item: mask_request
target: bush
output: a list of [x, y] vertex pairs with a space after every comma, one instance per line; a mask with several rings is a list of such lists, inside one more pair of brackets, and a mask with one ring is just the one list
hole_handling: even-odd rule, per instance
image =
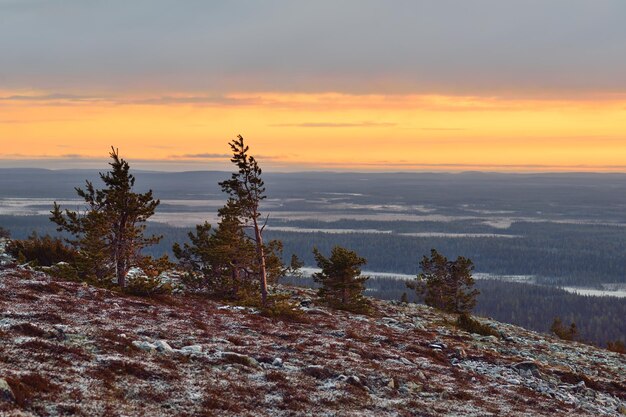
[[6, 239], [10, 238], [10, 232], [2, 227], [0, 225], [0, 238], [6, 238]]
[[487, 325], [482, 324], [477, 320], [471, 317], [469, 314], [464, 313], [460, 314], [455, 324], [459, 328], [468, 332], [478, 334], [485, 336], [499, 336], [498, 332], [493, 328]]
[[60, 262], [64, 262], [74, 264], [78, 255], [77, 251], [65, 245], [62, 239], [58, 238], [54, 238], [48, 235], [41, 237], [34, 233], [24, 240], [12, 240], [7, 246], [8, 253], [22, 262], [26, 262], [31, 263], [37, 266], [51, 266]]
[[267, 306], [262, 308], [261, 309], [261, 315], [273, 318], [278, 318], [289, 321], [302, 321], [304, 318], [304, 312], [299, 308], [297, 303], [291, 301], [289, 295], [284, 294], [268, 295]]
[[550, 329], [551, 332], [561, 339], [570, 341], [578, 339], [578, 331], [575, 323], [573, 321], [569, 327], [564, 325], [559, 317], [556, 317], [553, 322]]
[[126, 285], [123, 290], [126, 293], [139, 296], [148, 296], [164, 294], [170, 294], [172, 291], [172, 286], [168, 283], [163, 283], [159, 277], [152, 277], [143, 274], [139, 275], [129, 276], [128, 275]]
[[63, 262], [59, 262], [48, 269], [46, 272], [53, 277], [68, 281], [73, 281], [77, 282], [81, 281], [81, 279], [76, 268], [68, 263]]
[[610, 342], [612, 341], [607, 342], [607, 349], [610, 351], [623, 354], [626, 354], [626, 345], [621, 340], [617, 340], [613, 342]]

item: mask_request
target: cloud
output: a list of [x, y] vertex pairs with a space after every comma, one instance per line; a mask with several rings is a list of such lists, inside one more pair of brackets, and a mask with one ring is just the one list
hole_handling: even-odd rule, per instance
[[419, 128], [420, 130], [427, 131], [461, 131], [468, 130], [465, 128], [426, 128], [422, 127], [424, 128]]
[[397, 123], [379, 122], [372, 122], [364, 121], [366, 122], [346, 123], [320, 122], [310, 122], [290, 124], [289, 123], [281, 124], [274, 124], [268, 125], [271, 127], [292, 127], [315, 128], [338, 128], [361, 127], [392, 127], [397, 126]]
[[195, 154], [170, 155], [169, 158], [180, 159], [218, 159], [229, 158], [233, 156], [231, 154], [209, 153], [197, 153]]
[[50, 94], [28, 95], [20, 95], [0, 96], [0, 102], [90, 102], [103, 100], [102, 97], [87, 96], [59, 93], [48, 93]]
[[510, 93], [538, 94], [600, 91], [626, 92], [626, 55], [624, 51], [626, 2], [619, 0], [590, 1], [586, 0], [477, 0], [469, 2], [454, 0], [420, 0], [395, 2], [391, 8], [385, 0], [325, 0], [298, 2], [272, 0], [248, 2], [195, 2], [185, 7], [168, 0], [101, 1], [68, 0], [61, 2], [29, 1], [0, 1], [0, 44], [3, 88], [78, 91], [186, 91], [209, 91], [214, 92], [247, 91], [381, 93], [505, 94]]
[[[170, 155], [169, 158], [177, 160], [186, 159], [210, 159], [219, 160], [228, 159], [232, 158], [232, 154], [208, 153], [196, 153], [193, 154]], [[279, 160], [285, 158], [282, 156], [258, 155], [253, 155], [256, 159], [271, 160]]]
[[164, 96], [152, 98], [129, 100], [119, 100], [118, 103], [123, 104], [161, 105], [178, 104], [211, 105], [228, 106], [254, 105], [261, 103], [260, 98], [254, 97], [236, 98], [223, 95], [207, 95], [205, 96]]

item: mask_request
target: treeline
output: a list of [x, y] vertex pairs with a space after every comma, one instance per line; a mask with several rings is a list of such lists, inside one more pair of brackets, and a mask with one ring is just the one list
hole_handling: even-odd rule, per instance
[[[368, 260], [367, 268], [371, 270], [412, 274], [417, 274], [419, 258], [434, 247], [451, 256], [467, 256], [474, 261], [477, 271], [501, 275], [537, 275], [538, 282], [547, 285], [565, 285], [592, 286], [610, 282], [626, 282], [626, 241], [623, 237], [624, 230], [615, 227], [596, 225], [565, 225], [550, 223], [515, 223], [505, 233], [526, 237], [516, 238], [462, 238], [416, 237], [382, 234], [365, 234], [361, 233], [343, 234], [285, 232], [266, 230], [268, 238], [282, 241], [285, 253], [295, 253], [308, 265], [316, 264], [310, 249], [312, 244], [328, 252], [335, 244], [354, 249]], [[381, 222], [343, 221], [330, 223], [307, 221], [273, 223], [270, 217], [269, 225], [315, 228], [361, 228], [387, 230], [443, 231], [436, 226], [443, 224], [438, 222]], [[15, 238], [25, 238], [35, 229], [40, 234], [56, 234], [55, 229], [45, 216], [0, 216], [0, 224], [11, 231]], [[156, 257], [166, 254], [171, 256], [173, 243], [188, 242], [187, 233], [192, 229], [175, 227], [148, 221], [147, 231], [164, 237], [159, 243], [146, 249], [146, 253]], [[484, 229], [468, 224], [456, 224], [456, 228], [446, 224], [443, 230], [458, 233], [487, 233]]]
[[[606, 346], [608, 342], [619, 340], [626, 343], [626, 303], [624, 299], [613, 297], [603, 297], [583, 296], [552, 287], [494, 280], [477, 280], [475, 286], [480, 292], [474, 312], [479, 315], [492, 318], [502, 322], [515, 324], [536, 331], [548, 333], [555, 317], [560, 317], [564, 323], [575, 323], [582, 340], [601, 346]], [[405, 293], [411, 302], [420, 302], [419, 296], [407, 289], [406, 280], [372, 277], [366, 283], [366, 295], [387, 300], [400, 300]], [[304, 277], [300, 278], [288, 277], [284, 281], [295, 285], [314, 286], [312, 279]]]
[[[306, 248], [313, 244], [326, 250], [336, 244], [352, 248], [368, 259], [368, 270], [414, 274], [418, 272], [417, 264], [421, 256], [428, 253], [434, 247], [451, 256], [467, 256], [473, 260], [477, 271], [501, 275], [535, 275], [541, 284], [591, 286], [609, 282], [626, 282], [626, 239], [616, 233], [622, 230], [600, 226], [601, 230], [594, 232], [584, 229], [568, 232], [560, 225], [546, 223], [536, 227], [545, 228], [541, 236], [517, 238], [456, 238], [426, 237], [422, 238], [398, 235], [353, 233], [349, 234], [303, 233], [268, 231], [269, 235], [282, 241], [286, 249], [301, 256], [306, 265], [313, 265], [313, 260]], [[554, 234], [555, 238], [547, 238], [549, 234]], [[515, 229], [506, 232], [516, 234]]]

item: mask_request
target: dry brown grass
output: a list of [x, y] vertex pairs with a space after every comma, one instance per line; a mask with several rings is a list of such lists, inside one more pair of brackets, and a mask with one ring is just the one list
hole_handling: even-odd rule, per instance
[[25, 336], [38, 337], [42, 338], [47, 336], [48, 333], [42, 329], [29, 323], [20, 323], [22, 324], [13, 325], [10, 329], [14, 331]]
[[30, 340], [21, 344], [20, 348], [27, 350], [31, 352], [36, 352], [50, 355], [54, 357], [57, 357], [61, 355], [67, 355], [73, 358], [85, 360], [90, 359], [91, 355], [79, 347], [63, 345], [64, 344], [54, 343], [38, 340]]
[[37, 398], [49, 394], [54, 394], [60, 392], [60, 387], [46, 377], [36, 373], [30, 373], [17, 376], [12, 376], [5, 378], [11, 388], [15, 398], [15, 403], [22, 408], [29, 408]]

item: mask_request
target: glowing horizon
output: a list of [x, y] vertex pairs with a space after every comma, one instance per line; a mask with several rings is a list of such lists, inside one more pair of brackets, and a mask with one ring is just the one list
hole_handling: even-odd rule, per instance
[[104, 159], [110, 146], [115, 144], [127, 159], [157, 165], [197, 168], [204, 164], [207, 169], [218, 169], [228, 158], [227, 142], [237, 134], [242, 134], [259, 157], [270, 170], [311, 170], [317, 169], [393, 171], [419, 170], [570, 171], [626, 172], [626, 98], [599, 96], [573, 100], [431, 95], [356, 95], [336, 93], [235, 93], [223, 95], [145, 95], [101, 97], [30, 92], [4, 91], [0, 96], [0, 137], [7, 138], [0, 151], [0, 161], [17, 163], [21, 160], [65, 160], [68, 165]]

